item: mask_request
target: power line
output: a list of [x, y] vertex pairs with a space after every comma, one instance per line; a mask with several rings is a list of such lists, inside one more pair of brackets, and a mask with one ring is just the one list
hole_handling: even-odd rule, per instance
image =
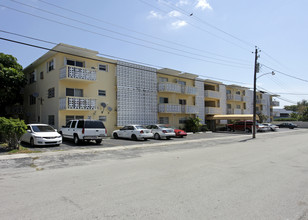
[[289, 74], [279, 71], [268, 66], [264, 64], [261, 65], [275, 72], [276, 73], [280, 73], [281, 74], [289, 77], [295, 79], [306, 82], [308, 82], [308, 80], [293, 76]]
[[[150, 49], [156, 50], [157, 51], [175, 55], [184, 57], [192, 59], [206, 62], [215, 64], [220, 65], [235, 67], [240, 68], [245, 68], [241, 66], [240, 66], [223, 63], [207, 60], [189, 56], [161, 49], [156, 48], [138, 43], [133, 42], [126, 40], [118, 38], [92, 31], [82, 28], [72, 25], [57, 21], [47, 18], [36, 15], [16, 9], [3, 5], [0, 4], [0, 6], [25, 14], [35, 17], [45, 20], [55, 23], [70, 27], [76, 29], [80, 30], [94, 34], [120, 41], [127, 43], [136, 45]], [[244, 65], [242, 64], [237, 64], [240, 65]]]
[[[177, 8], [178, 9], [183, 12], [185, 13], [183, 14], [187, 16], [187, 17], [191, 17], [191, 18], [204, 24], [226, 35], [243, 43], [247, 45], [251, 47], [255, 46], [253, 44], [239, 38], [234, 35], [227, 32], [216, 26], [211, 24], [208, 22], [204, 21], [195, 15], [191, 16], [190, 15], [190, 13], [179, 7], [175, 5], [170, 2], [167, 2], [171, 4], [170, 5], [165, 2], [166, 1], [160, 1], [170, 8], [175, 9]], [[173, 6], [170, 6], [171, 5]]]
[[235, 58], [222, 55], [208, 51], [198, 49], [198, 48], [189, 47], [189, 46], [172, 41], [167, 40], [151, 35], [145, 33], [130, 29], [124, 26], [119, 25], [106, 21], [87, 15], [73, 10], [69, 9], [41, 0], [36, 0], [43, 3], [63, 10], [68, 11], [75, 14], [101, 22], [107, 24], [123, 29], [127, 30], [131, 32], [135, 33], [148, 37], [162, 41], [172, 44], [176, 45], [190, 49], [206, 53], [211, 54], [215, 56], [226, 58], [232, 60], [234, 60], [248, 62], [250, 61]]
[[[186, 23], [193, 27], [209, 34], [224, 41], [234, 45], [243, 50], [251, 52], [251, 51], [246, 48], [243, 47], [233, 42], [228, 40], [213, 33], [200, 27], [195, 25], [191, 23], [186, 21]], [[141, 2], [157, 9], [164, 12], [165, 13], [169, 13], [165, 11], [145, 1], [141, 0], [138, 0]]]

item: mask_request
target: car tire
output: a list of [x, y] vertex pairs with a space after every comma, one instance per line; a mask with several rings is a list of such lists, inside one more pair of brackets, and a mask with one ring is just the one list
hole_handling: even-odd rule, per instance
[[184, 138], [184, 136], [180, 136], [180, 138]]
[[157, 133], [155, 133], [154, 138], [156, 140], [160, 140], [160, 135]]
[[145, 138], [144, 137], [144, 141], [147, 141], [149, 139]]
[[31, 147], [35, 147], [34, 140], [32, 137], [30, 140], [30, 145]]
[[116, 132], [115, 134], [114, 132], [113, 137], [114, 139], [118, 139], [119, 138]]
[[136, 141], [137, 139], [137, 137], [134, 133], [131, 137], [132, 140]]
[[251, 130], [247, 128], [245, 130], [246, 133], [251, 133]]
[[77, 134], [75, 134], [74, 137], [74, 141], [75, 145], [78, 145], [80, 142], [79, 138]]
[[100, 140], [95, 140], [96, 144], [98, 145], [102, 143], [102, 139], [98, 139]]

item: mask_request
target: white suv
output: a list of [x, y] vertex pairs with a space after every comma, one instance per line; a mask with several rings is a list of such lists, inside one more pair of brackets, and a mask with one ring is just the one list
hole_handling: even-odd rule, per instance
[[103, 122], [98, 120], [82, 119], [80, 120], [71, 120], [66, 124], [67, 125], [62, 127], [59, 133], [61, 134], [63, 138], [66, 138], [74, 140], [74, 143], [77, 144], [81, 141], [86, 141], [95, 140], [96, 143], [99, 144], [102, 142], [103, 137], [107, 137], [107, 130], [105, 127]]

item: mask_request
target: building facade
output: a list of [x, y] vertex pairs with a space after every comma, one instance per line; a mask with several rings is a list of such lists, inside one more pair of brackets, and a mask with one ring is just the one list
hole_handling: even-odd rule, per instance
[[[170, 69], [157, 69], [137, 64], [114, 60], [99, 56], [97, 51], [77, 47], [63, 44], [59, 44], [23, 70], [28, 78], [28, 83], [24, 91], [24, 98], [25, 117], [27, 124], [36, 122], [49, 124], [58, 129], [72, 119], [96, 119], [101, 120], [105, 123], [109, 135], [116, 128], [129, 124], [140, 124], [144, 125], [156, 123], [169, 124], [174, 127], [184, 127], [185, 121], [190, 117], [199, 117], [203, 124], [207, 122], [207, 118], [214, 115], [239, 114], [252, 114], [252, 91], [247, 88], [235, 85], [225, 85], [220, 82], [201, 79], [196, 74], [186, 73]], [[257, 111], [270, 116], [272, 112], [272, 106], [278, 102], [272, 102], [272, 96], [262, 92], [257, 93]], [[224, 124], [228, 122], [224, 120], [217, 122]]]

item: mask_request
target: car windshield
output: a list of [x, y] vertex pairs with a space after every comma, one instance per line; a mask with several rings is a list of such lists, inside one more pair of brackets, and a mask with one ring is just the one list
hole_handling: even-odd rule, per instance
[[35, 125], [37, 126], [32, 126], [32, 130], [35, 132], [55, 132], [54, 128], [50, 127], [52, 126], [39, 125]]
[[137, 130], [138, 129], [148, 129], [146, 127], [142, 126], [135, 126]]

